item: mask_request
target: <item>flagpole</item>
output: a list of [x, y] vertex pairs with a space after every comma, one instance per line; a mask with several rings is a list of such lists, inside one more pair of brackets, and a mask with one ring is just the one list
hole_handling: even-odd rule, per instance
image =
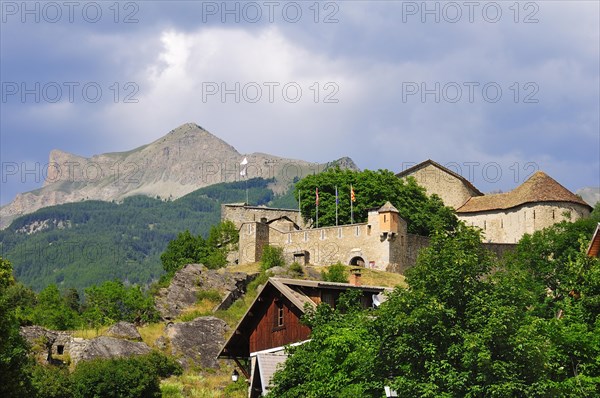
[[351, 208], [351, 224], [353, 224], [353, 204], [352, 195], [353, 189], [351, 184], [351, 196], [350, 200]]
[[338, 188], [336, 185], [335, 190], [336, 211], [336, 226], [338, 226]]
[[318, 213], [319, 207], [319, 197], [318, 188], [316, 188], [316, 228], [320, 227], [319, 226], [319, 211]]
[[245, 178], [246, 201], [246, 205], [249, 205], [248, 183], [247, 168], [248, 161], [246, 157], [245, 156], [244, 158], [240, 164], [240, 166], [244, 166], [243, 167], [240, 171], [240, 175]]

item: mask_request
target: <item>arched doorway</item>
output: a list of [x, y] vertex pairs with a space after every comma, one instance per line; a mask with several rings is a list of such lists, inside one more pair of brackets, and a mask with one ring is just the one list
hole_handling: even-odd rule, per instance
[[363, 267], [365, 266], [365, 262], [363, 258], [358, 256], [351, 258], [349, 265], [354, 266], [358, 266]]

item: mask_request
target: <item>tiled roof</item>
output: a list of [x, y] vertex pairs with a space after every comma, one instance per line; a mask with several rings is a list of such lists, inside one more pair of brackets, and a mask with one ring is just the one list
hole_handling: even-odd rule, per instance
[[468, 213], [507, 209], [528, 203], [543, 202], [569, 202], [583, 205], [591, 209], [587, 203], [542, 171], [538, 171], [522, 184], [510, 192], [498, 194], [493, 194], [475, 197], [471, 197], [463, 206], [456, 210], [457, 213]]
[[460, 180], [468, 187], [477, 195], [483, 195], [483, 193], [476, 188], [470, 181], [461, 175], [453, 171], [430, 159], [429, 159], [396, 174], [397, 177], [402, 178], [406, 177], [415, 172], [429, 165], [432, 165], [452, 176]]

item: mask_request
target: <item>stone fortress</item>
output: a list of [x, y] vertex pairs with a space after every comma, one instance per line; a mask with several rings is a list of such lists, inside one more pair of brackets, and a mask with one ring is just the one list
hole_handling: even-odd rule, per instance
[[[249, 206], [245, 204], [222, 204], [222, 219], [232, 221], [239, 229], [239, 250], [235, 259], [241, 264], [260, 261], [264, 247], [268, 245], [282, 247], [287, 261], [323, 266], [339, 263], [402, 273], [409, 267], [415, 264], [419, 250], [430, 243], [427, 237], [407, 233], [407, 224], [393, 205], [388, 202], [380, 207], [369, 211], [367, 222], [318, 228], [306, 224], [297, 210]], [[486, 247], [501, 257], [506, 250], [510, 250], [523, 234], [536, 231], [566, 219], [572, 221], [589, 215], [592, 209], [589, 205], [543, 172], [537, 172], [521, 185], [509, 193], [484, 195], [465, 178], [431, 160], [427, 160], [398, 174], [399, 178], [414, 177], [426, 190], [428, 194], [438, 194], [447, 206], [454, 207], [459, 219], [482, 229]]]
[[530, 234], [564, 220], [575, 221], [589, 216], [592, 210], [591, 206], [542, 171], [537, 171], [522, 184], [510, 192], [485, 195], [475, 188], [467, 179], [431, 160], [427, 160], [396, 175], [402, 179], [412, 175], [420, 185], [424, 187], [429, 195], [436, 193], [446, 205], [454, 208], [458, 218], [467, 224], [481, 228], [487, 242], [500, 243], [517, 243], [525, 233]]

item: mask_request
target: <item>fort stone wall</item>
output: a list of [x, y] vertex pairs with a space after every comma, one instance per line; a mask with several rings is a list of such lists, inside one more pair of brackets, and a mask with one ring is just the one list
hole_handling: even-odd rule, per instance
[[484, 235], [484, 241], [494, 243], [517, 243], [525, 233], [529, 234], [565, 220], [574, 221], [589, 216], [590, 212], [588, 208], [577, 203], [561, 202], [542, 202], [525, 204], [509, 209], [457, 214], [458, 218], [464, 221], [469, 225], [481, 228]]
[[284, 219], [287, 218], [301, 228], [306, 228], [304, 221], [298, 210], [269, 208], [258, 206], [250, 206], [243, 204], [223, 204], [221, 207], [221, 221], [228, 220], [233, 222], [239, 230], [243, 223], [252, 222], [260, 222], [262, 219], [271, 224], [278, 229], [283, 230], [295, 229], [293, 225]]
[[428, 195], [435, 194], [441, 198], [446, 206], [456, 209], [463, 205], [470, 197], [480, 195], [471, 189], [462, 181], [458, 178], [439, 168], [432, 164], [429, 164], [413, 172], [408, 175], [414, 177], [418, 184], [424, 187]]

